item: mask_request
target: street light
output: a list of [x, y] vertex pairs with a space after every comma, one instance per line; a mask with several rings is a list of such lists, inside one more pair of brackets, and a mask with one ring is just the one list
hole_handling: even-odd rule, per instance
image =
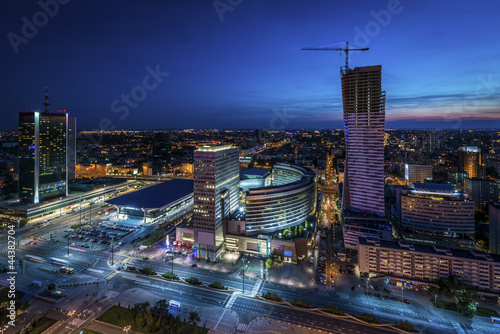
[[434, 305], [437, 309], [437, 293], [435, 296], [435, 301]]

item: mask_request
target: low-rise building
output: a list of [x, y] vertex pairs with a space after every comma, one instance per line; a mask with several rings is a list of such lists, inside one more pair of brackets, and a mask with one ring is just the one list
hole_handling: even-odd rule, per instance
[[443, 246], [418, 245], [407, 241], [389, 241], [376, 238], [367, 238], [359, 237], [358, 257], [360, 272], [371, 276], [382, 275], [401, 278], [408, 278], [424, 282], [433, 282], [440, 278], [445, 278], [451, 275], [455, 275], [464, 283], [480, 290], [498, 292], [500, 291], [500, 256], [475, 250], [453, 249]]

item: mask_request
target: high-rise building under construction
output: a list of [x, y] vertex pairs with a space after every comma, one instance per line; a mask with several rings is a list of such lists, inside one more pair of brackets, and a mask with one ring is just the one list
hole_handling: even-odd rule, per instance
[[345, 148], [346, 152], [343, 194], [343, 210], [352, 210], [384, 215], [384, 141], [385, 119], [385, 94], [381, 86], [381, 65], [375, 66], [360, 67], [344, 70], [341, 77], [343, 104], [343, 111], [345, 135]]

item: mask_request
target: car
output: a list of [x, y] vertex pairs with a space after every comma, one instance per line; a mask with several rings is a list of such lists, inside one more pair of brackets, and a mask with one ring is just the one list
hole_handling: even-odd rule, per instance
[[191, 264], [191, 267], [196, 269], [197, 268], [197, 264], [193, 264], [192, 266]]
[[407, 304], [410, 304], [410, 301], [407, 299], [403, 299], [403, 302]]

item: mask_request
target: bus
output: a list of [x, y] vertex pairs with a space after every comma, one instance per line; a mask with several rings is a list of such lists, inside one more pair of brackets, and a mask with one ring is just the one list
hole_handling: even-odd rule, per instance
[[74, 269], [69, 267], [61, 267], [60, 269], [60, 273], [67, 274], [72, 274], [74, 273]]
[[491, 317], [492, 323], [494, 325], [498, 327], [500, 327], [500, 318], [496, 317]]
[[66, 266], [64, 265], [69, 265], [70, 263], [69, 261], [62, 259], [55, 258], [53, 257], [48, 258], [54, 263], [59, 265]]
[[181, 306], [180, 302], [174, 300], [170, 300], [169, 303], [169, 307], [177, 309], [180, 309], [181, 307]]
[[42, 258], [37, 256], [30, 255], [26, 255], [27, 259], [31, 261], [41, 263], [45, 262], [46, 261]]

